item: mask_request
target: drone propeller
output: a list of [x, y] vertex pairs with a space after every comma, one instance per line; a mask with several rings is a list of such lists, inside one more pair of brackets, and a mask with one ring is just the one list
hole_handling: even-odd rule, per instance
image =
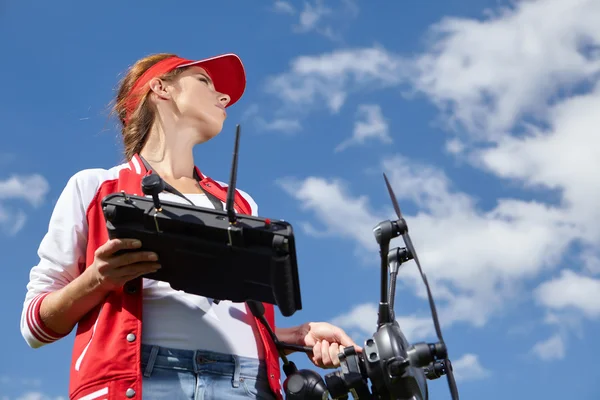
[[[417, 266], [427, 291], [433, 321], [438, 338], [441, 344], [445, 345], [442, 335], [436, 308], [430, 288], [425, 274], [424, 274], [411, 239], [408, 232], [408, 228], [405, 220], [403, 217], [397, 200], [385, 173], [383, 174], [387, 188], [391, 198], [393, 206], [398, 217], [397, 223], [400, 231], [402, 232], [402, 237], [406, 246], [413, 258]], [[446, 358], [443, 360], [445, 372], [447, 376], [448, 382], [453, 399], [458, 400], [459, 398], [458, 391], [452, 369], [452, 365], [446, 354]]]

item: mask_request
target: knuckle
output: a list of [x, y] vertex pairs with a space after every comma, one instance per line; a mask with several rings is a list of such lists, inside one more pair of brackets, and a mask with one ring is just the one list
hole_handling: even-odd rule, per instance
[[121, 258], [122, 262], [120, 263], [123, 265], [127, 265], [131, 264], [135, 261], [135, 257], [136, 257], [135, 253], [126, 253]]
[[97, 264], [97, 266], [98, 270], [103, 271], [104, 271], [109, 267], [109, 263], [103, 260], [100, 260]]
[[139, 259], [138, 252], [129, 252], [128, 254], [127, 252], [123, 258], [123, 265], [128, 265], [136, 263]]
[[156, 261], [157, 259], [156, 255], [152, 252], [140, 252], [140, 255], [141, 259], [149, 261]]

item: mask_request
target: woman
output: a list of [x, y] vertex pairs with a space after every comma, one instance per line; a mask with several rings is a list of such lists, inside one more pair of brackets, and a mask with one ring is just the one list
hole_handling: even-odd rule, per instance
[[[210, 197], [225, 201], [226, 186], [203, 175], [195, 165], [192, 152], [194, 146], [209, 140], [221, 131], [228, 107], [239, 100], [245, 88], [245, 71], [237, 55], [229, 54], [198, 61], [186, 60], [170, 54], [157, 54], [138, 61], [123, 79], [117, 96], [115, 110], [120, 119], [127, 162], [109, 169], [89, 169], [78, 172], [69, 180], [54, 209], [48, 230], [39, 247], [40, 262], [31, 271], [21, 322], [22, 333], [29, 346], [36, 348], [63, 338], [77, 325], [70, 372], [69, 398], [82, 400], [136, 398], [143, 399], [244, 398], [281, 398], [282, 394], [277, 351], [265, 328], [248, 311], [244, 305], [225, 301], [215, 304], [209, 299], [174, 290], [167, 284], [141, 277], [160, 268], [160, 259], [151, 252], [137, 251], [115, 256], [117, 250], [138, 248], [142, 245], [132, 240], [108, 240], [100, 203], [107, 194], [123, 191], [134, 194], [141, 193], [141, 180], [147, 173], [157, 173], [173, 188], [185, 196], [161, 193], [163, 199], [183, 202], [190, 201], [199, 206], [214, 207]], [[322, 368], [339, 366], [337, 355], [343, 346], [356, 346], [341, 329], [326, 323], [308, 323], [297, 327], [275, 329], [280, 340], [313, 347], [312, 362]], [[241, 213], [257, 215], [257, 205], [249, 194], [238, 189], [236, 196], [236, 210]], [[273, 306], [267, 305], [265, 315], [271, 326], [275, 326]]]

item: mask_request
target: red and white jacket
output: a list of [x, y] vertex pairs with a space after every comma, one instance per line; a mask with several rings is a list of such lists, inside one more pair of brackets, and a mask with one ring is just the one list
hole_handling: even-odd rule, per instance
[[[109, 169], [89, 169], [78, 172], [69, 181], [60, 196], [51, 217], [48, 231], [41, 242], [38, 252], [41, 261], [31, 271], [21, 321], [21, 332], [27, 343], [35, 349], [60, 339], [67, 335], [60, 335], [45, 326], [40, 317], [39, 311], [43, 298], [48, 294], [66, 285], [80, 274], [93, 262], [95, 250], [109, 239], [101, 206], [102, 199], [109, 194], [122, 191], [135, 195], [142, 194], [141, 181], [147, 172], [139, 156], [135, 155], [129, 162]], [[140, 363], [140, 340], [143, 327], [142, 314], [142, 279], [138, 278], [108, 296], [105, 301], [92, 310], [78, 323], [74, 342], [70, 372], [69, 398], [81, 400], [106, 399], [142, 399], [142, 379]], [[282, 399], [279, 358], [275, 345], [267, 331], [259, 320], [255, 319], [264, 349], [270, 385], [277, 398]], [[196, 167], [202, 189], [212, 194], [225, 203], [227, 186], [201, 174], [200, 170]], [[238, 190], [235, 199], [235, 208], [238, 213], [250, 215], [256, 213], [256, 204], [248, 194]], [[275, 329], [274, 306], [264, 303], [267, 322]]]

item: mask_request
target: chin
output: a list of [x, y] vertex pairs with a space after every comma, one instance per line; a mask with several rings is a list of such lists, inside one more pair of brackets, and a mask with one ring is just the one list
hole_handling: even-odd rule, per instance
[[223, 126], [223, 121], [219, 122], [221, 123], [204, 124], [198, 129], [199, 135], [199, 143], [206, 142], [217, 136], [221, 133]]

